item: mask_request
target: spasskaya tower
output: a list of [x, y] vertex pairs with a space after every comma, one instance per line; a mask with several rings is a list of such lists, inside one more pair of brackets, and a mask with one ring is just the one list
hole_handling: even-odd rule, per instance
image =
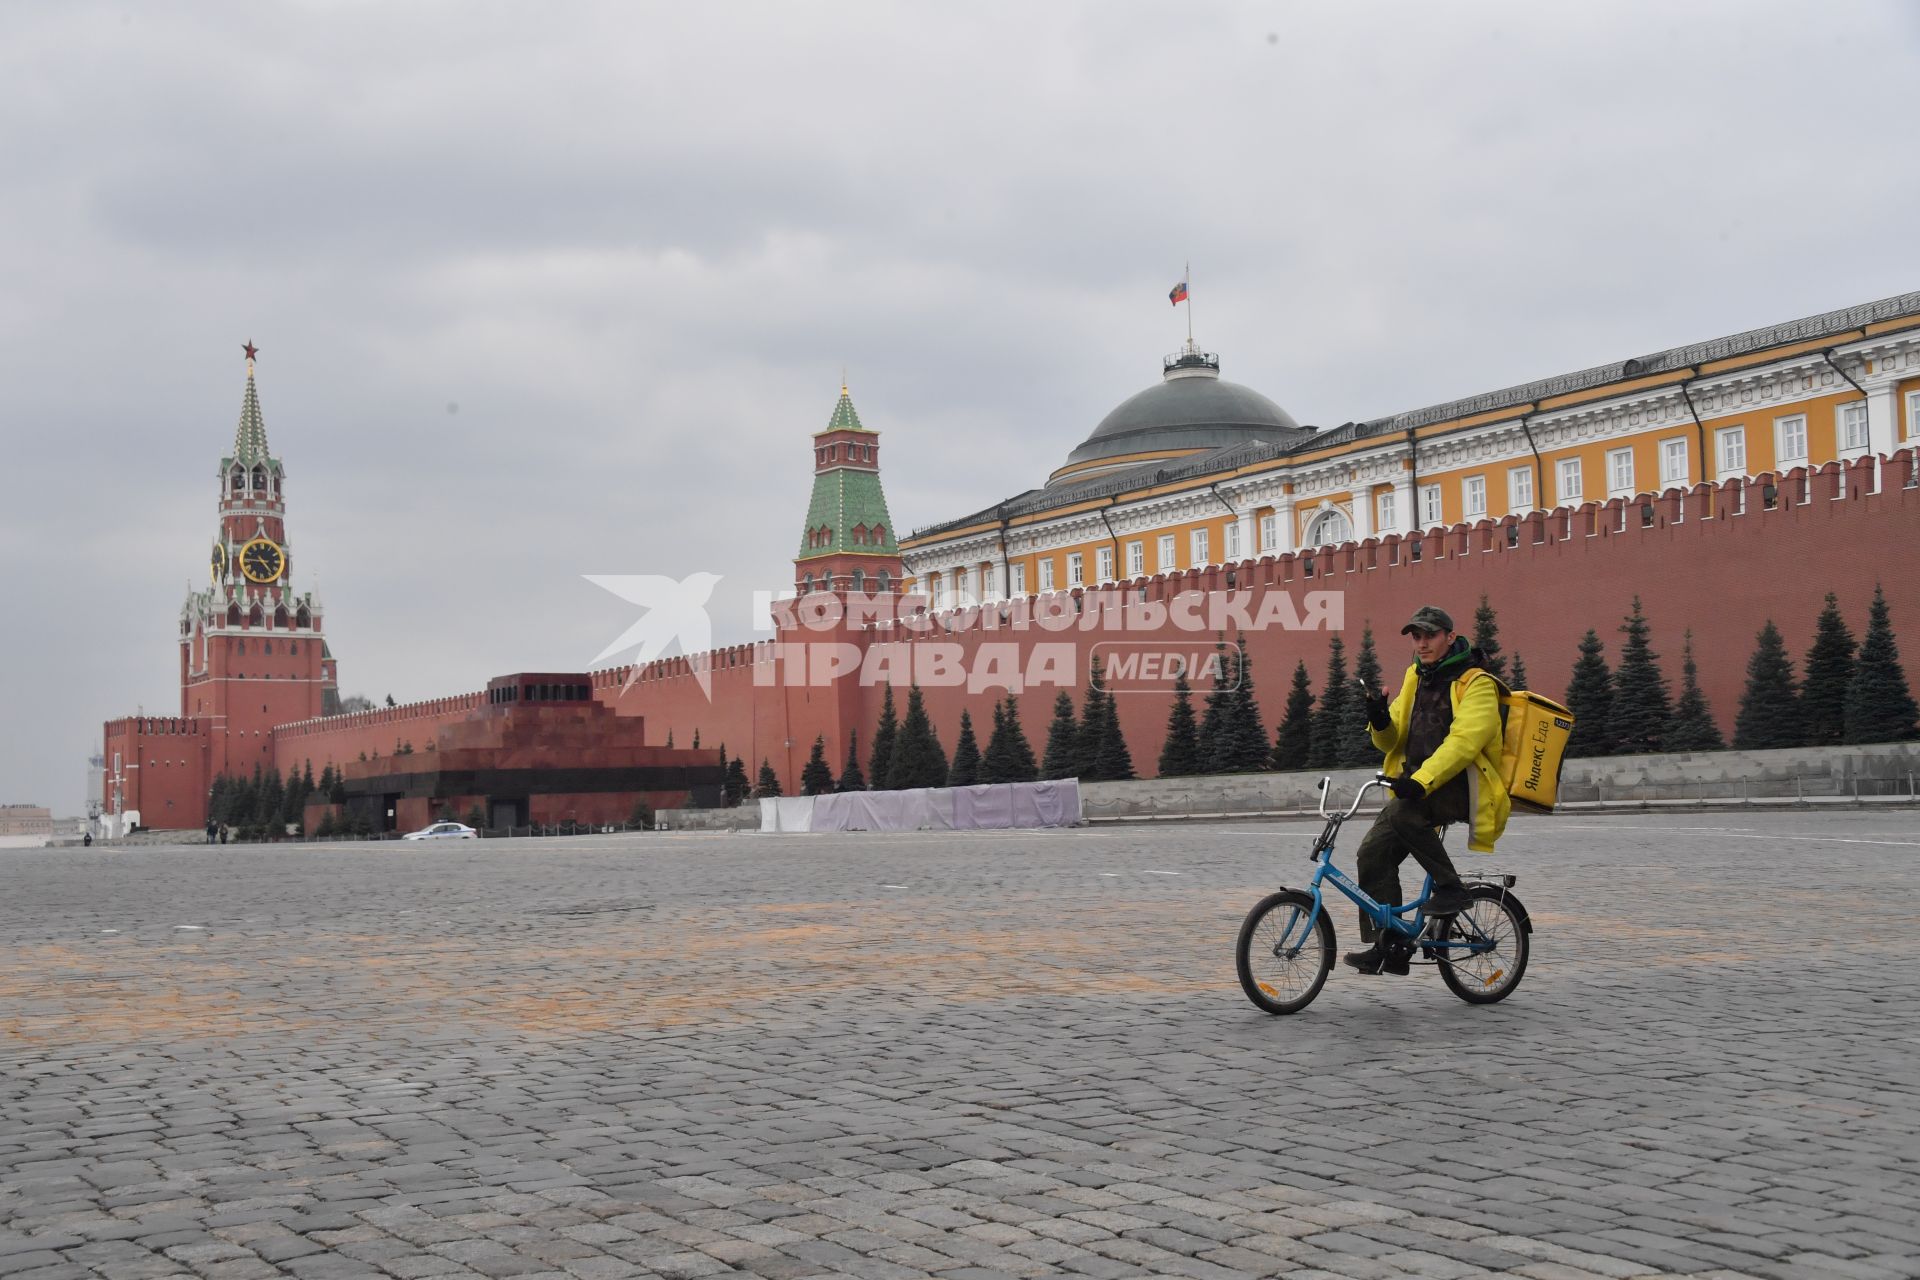
[[271, 729], [278, 725], [330, 713], [338, 705], [335, 663], [324, 638], [322, 607], [312, 591], [298, 592], [293, 587], [293, 545], [286, 528], [286, 472], [270, 449], [255, 383], [256, 348], [248, 342], [243, 400], [232, 453], [220, 460], [218, 471], [218, 521], [209, 556], [210, 587], [190, 592], [180, 614], [182, 716], [208, 720], [211, 775], [248, 773], [271, 762]]

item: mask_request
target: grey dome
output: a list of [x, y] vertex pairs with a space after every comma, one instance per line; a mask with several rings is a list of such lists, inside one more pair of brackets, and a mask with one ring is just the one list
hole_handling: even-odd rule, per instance
[[[1049, 485], [1064, 479], [1077, 480], [1109, 470], [1138, 464], [1117, 462], [1110, 468], [1082, 465], [1147, 452], [1178, 451], [1184, 455], [1258, 441], [1281, 445], [1310, 433], [1273, 401], [1248, 387], [1218, 378], [1218, 356], [1191, 350], [1166, 359], [1163, 382], [1133, 395], [1110, 412], [1083, 443], [1074, 449]], [[1071, 468], [1071, 477], [1060, 475]]]

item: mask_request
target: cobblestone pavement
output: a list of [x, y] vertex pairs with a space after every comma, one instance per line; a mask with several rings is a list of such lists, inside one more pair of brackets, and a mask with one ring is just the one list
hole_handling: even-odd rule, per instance
[[1515, 872], [1537, 927], [1532, 967], [1505, 1004], [1470, 1008], [1423, 968], [1406, 979], [1336, 973], [1316, 1005], [1292, 1019], [1262, 1016], [1238, 992], [1230, 954], [1239, 919], [1270, 886], [1304, 881], [1310, 826], [1298, 822], [897, 837], [666, 835], [456, 844], [1, 852], [0, 1273], [38, 1277], [635, 1276], [1132, 1276], [1469, 1277], [1891, 1277], [1920, 1275], [1920, 1113], [1915, 1094], [1920, 823], [1913, 813], [1596, 815], [1517, 821], [1496, 866]]

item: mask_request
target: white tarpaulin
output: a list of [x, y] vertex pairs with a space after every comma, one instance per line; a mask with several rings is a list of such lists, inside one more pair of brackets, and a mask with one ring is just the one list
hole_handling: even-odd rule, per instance
[[992, 784], [973, 787], [842, 793], [817, 797], [762, 799], [762, 832], [795, 832], [1017, 829], [1076, 825], [1082, 820], [1082, 807], [1076, 779], [1032, 783]]
[[760, 799], [762, 832], [806, 832], [812, 830], [816, 797], [773, 797]]

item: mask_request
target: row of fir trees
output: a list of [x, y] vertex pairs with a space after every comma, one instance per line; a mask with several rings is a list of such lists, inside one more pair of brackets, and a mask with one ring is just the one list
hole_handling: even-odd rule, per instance
[[[1269, 739], [1256, 698], [1251, 660], [1242, 639], [1217, 637], [1202, 710], [1184, 673], [1177, 676], [1158, 763], [1159, 777], [1365, 767], [1378, 763], [1360, 687], [1387, 688], [1372, 631], [1366, 626], [1350, 663], [1343, 637], [1333, 635], [1319, 694], [1304, 660], [1296, 664], [1278, 727]], [[844, 764], [836, 777], [824, 737], [817, 738], [801, 777], [803, 795], [1072, 778], [1088, 781], [1129, 780], [1137, 775], [1098, 657], [1080, 708], [1064, 689], [1057, 695], [1043, 754], [1036, 760], [1011, 695], [994, 706], [992, 732], [983, 752], [969, 712], [963, 711], [952, 757], [945, 753], [914, 685], [901, 719], [889, 685], [863, 768], [857, 735], [850, 737]], [[1920, 737], [1920, 717], [1900, 664], [1884, 593], [1876, 588], [1865, 638], [1857, 643], [1829, 593], [1799, 679], [1771, 620], [1758, 635], [1731, 745], [1744, 749], [1898, 741]], [[1680, 690], [1675, 697], [1652, 644], [1651, 629], [1637, 596], [1622, 624], [1618, 666], [1609, 667], [1596, 629], [1582, 636], [1565, 702], [1576, 715], [1569, 756], [1721, 749], [1726, 745], [1701, 690], [1690, 631], [1683, 636]], [[1529, 687], [1524, 659], [1502, 650], [1496, 613], [1484, 595], [1475, 611], [1471, 639], [1489, 670], [1512, 690]], [[727, 802], [735, 805], [749, 794], [744, 763], [728, 761]], [[780, 795], [780, 783], [769, 761], [762, 761], [753, 796]]]
[[[209, 793], [209, 823], [226, 829], [241, 839], [265, 839], [279, 836], [292, 826], [302, 823], [305, 806], [314, 795], [333, 804], [344, 800], [344, 784], [330, 763], [316, 782], [309, 760], [303, 770], [296, 770], [283, 777], [276, 766], [262, 770], [257, 764], [250, 776], [232, 776], [223, 774], [215, 778]], [[331, 829], [314, 834], [334, 834]]]
[[[1864, 639], [1857, 641], [1843, 619], [1836, 594], [1827, 594], [1798, 678], [1778, 627], [1769, 618], [1755, 638], [1731, 744], [1735, 749], [1765, 749], [1904, 741], [1920, 737], [1920, 714], [1902, 669], [1884, 591], [1876, 586]], [[1683, 636], [1681, 690], [1674, 699], [1652, 646], [1649, 627], [1637, 597], [1619, 629], [1623, 636], [1618, 665], [1610, 670], [1597, 631], [1589, 630], [1582, 638], [1566, 700], [1576, 719], [1567, 754], [1589, 756], [1629, 753], [1716, 750], [1727, 746], [1700, 691], [1690, 632]]]

